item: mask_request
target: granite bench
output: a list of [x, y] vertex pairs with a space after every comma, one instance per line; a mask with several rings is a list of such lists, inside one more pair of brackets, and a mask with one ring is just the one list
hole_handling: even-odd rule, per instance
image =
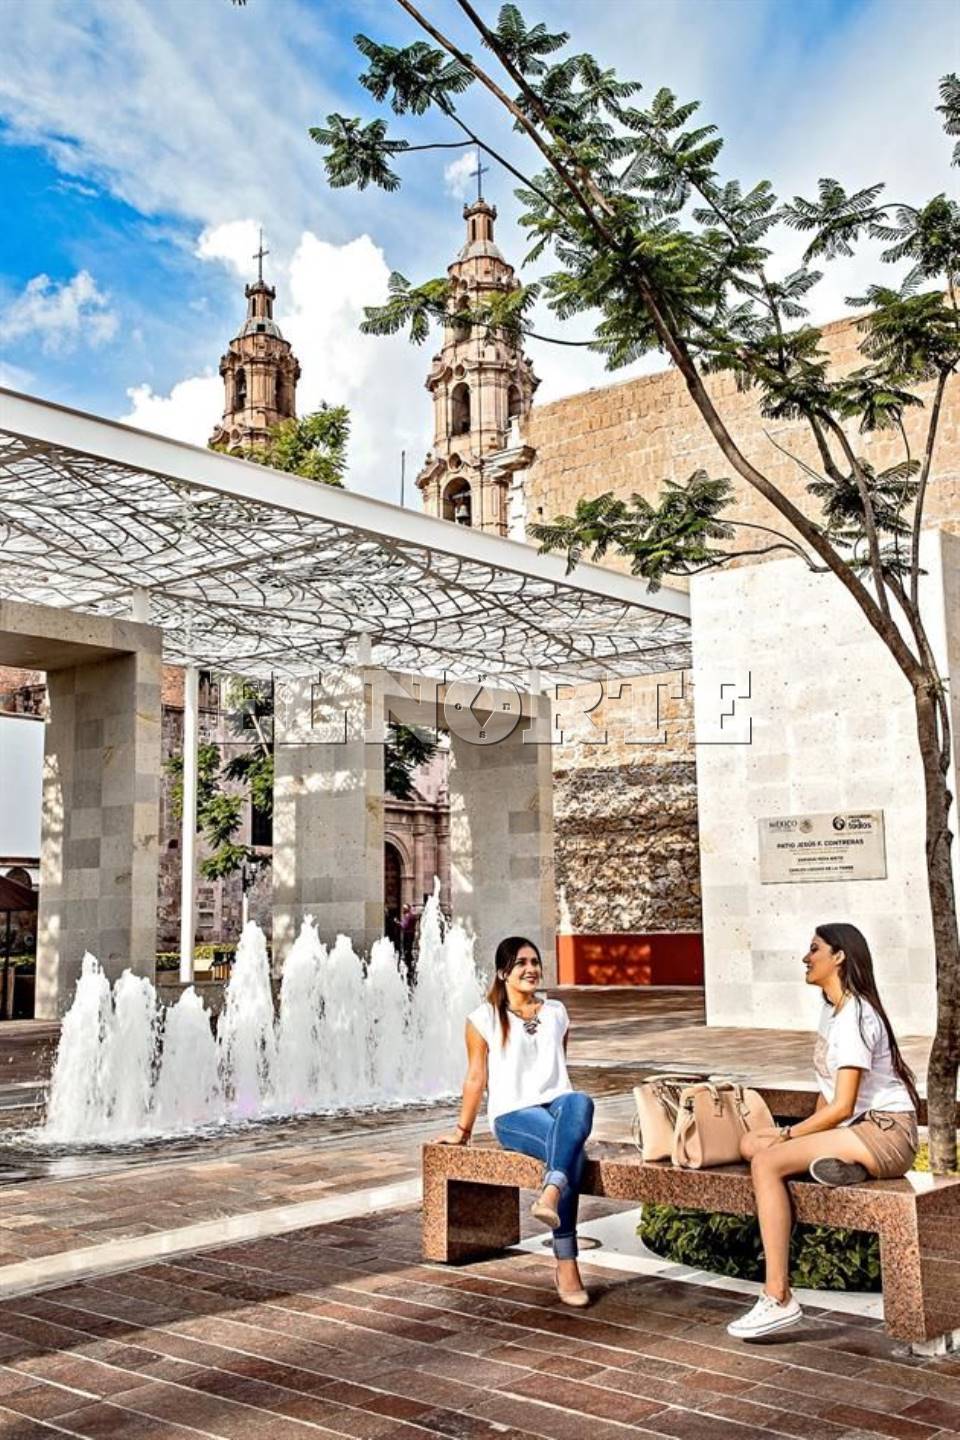
[[[879, 1237], [886, 1328], [892, 1336], [916, 1344], [934, 1343], [960, 1329], [960, 1180], [913, 1172], [902, 1179], [831, 1189], [804, 1178], [789, 1182], [797, 1221], [877, 1233]], [[422, 1246], [425, 1260], [453, 1263], [484, 1258], [518, 1243], [520, 1236], [520, 1191], [539, 1189], [543, 1167], [535, 1160], [483, 1141], [463, 1147], [426, 1144], [423, 1148]], [[756, 1209], [748, 1166], [736, 1165], [698, 1171], [677, 1169], [668, 1163], [644, 1162], [631, 1145], [592, 1142], [581, 1193], [629, 1205], [666, 1204], [719, 1213], [752, 1214]]]

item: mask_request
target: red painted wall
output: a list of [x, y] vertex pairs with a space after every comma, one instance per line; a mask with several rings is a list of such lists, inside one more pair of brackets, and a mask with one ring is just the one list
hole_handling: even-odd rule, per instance
[[702, 934], [683, 932], [679, 933], [563, 935], [557, 937], [558, 983], [588, 985], [679, 985], [702, 986], [704, 971]]

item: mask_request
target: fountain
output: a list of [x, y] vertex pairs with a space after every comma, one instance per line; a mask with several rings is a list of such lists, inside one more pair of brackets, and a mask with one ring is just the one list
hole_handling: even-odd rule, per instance
[[44, 1122], [28, 1136], [35, 1145], [120, 1145], [279, 1116], [329, 1113], [434, 1101], [455, 1094], [463, 1077], [463, 1017], [483, 998], [471, 940], [459, 925], [444, 923], [436, 890], [423, 911], [414, 985], [408, 985], [390, 940], [377, 940], [365, 964], [342, 934], [328, 952], [311, 918], [306, 919], [286, 961], [275, 1013], [264, 933], [251, 921], [244, 928], [216, 1029], [200, 996], [191, 986], [165, 1011], [151, 982], [126, 970], [112, 987], [93, 955], [85, 955], [72, 1006], [64, 1018]]

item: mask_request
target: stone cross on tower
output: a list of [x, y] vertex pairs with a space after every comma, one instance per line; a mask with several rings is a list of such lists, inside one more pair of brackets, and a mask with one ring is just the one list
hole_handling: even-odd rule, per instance
[[263, 285], [263, 258], [271, 252], [263, 248], [263, 231], [261, 226], [259, 232], [259, 247], [257, 252], [253, 256], [258, 262], [258, 283]]
[[232, 340], [219, 365], [225, 392], [223, 418], [214, 430], [209, 443], [215, 447], [240, 452], [247, 446], [265, 443], [274, 425], [296, 416], [296, 386], [300, 376], [300, 366], [272, 315], [277, 291], [263, 280], [263, 258], [271, 252], [264, 247], [261, 228], [258, 248], [253, 257], [258, 263], [257, 281], [245, 287], [247, 314], [242, 330]]
[[475, 309], [485, 296], [519, 288], [513, 269], [494, 242], [495, 208], [482, 197], [482, 176], [487, 170], [477, 153], [477, 199], [462, 210], [467, 226], [466, 243], [448, 269], [450, 317], [444, 328], [442, 348], [434, 358], [426, 383], [434, 402], [434, 443], [417, 478], [427, 512], [476, 528], [506, 535], [509, 527], [509, 493], [513, 476], [529, 453], [519, 442], [515, 427], [528, 414], [538, 382], [530, 363], [512, 338], [487, 326], [466, 324], [456, 316]]
[[478, 148], [477, 155], [477, 169], [471, 172], [471, 178], [476, 178], [477, 182], [477, 202], [482, 201], [482, 175], [489, 172], [489, 167], [482, 166], [481, 156]]

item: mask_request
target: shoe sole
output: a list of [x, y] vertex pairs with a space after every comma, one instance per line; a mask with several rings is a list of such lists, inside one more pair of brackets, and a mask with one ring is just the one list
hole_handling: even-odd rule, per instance
[[803, 1310], [786, 1318], [778, 1320], [760, 1330], [755, 1329], [742, 1332], [729, 1325], [726, 1332], [733, 1338], [746, 1341], [764, 1338], [768, 1335], [790, 1327], [803, 1319]]
[[560, 1222], [559, 1215], [554, 1211], [535, 1202], [531, 1207], [531, 1212], [532, 1216], [552, 1229], [558, 1229]]
[[[830, 1158], [813, 1161], [809, 1168], [810, 1175], [816, 1182], [830, 1188], [841, 1188], [862, 1183], [871, 1178], [865, 1166], [859, 1165], [859, 1162], [844, 1162]], [[850, 1176], [849, 1171], [863, 1172]], [[847, 1173], [844, 1175], [839, 1174], [841, 1170]]]

